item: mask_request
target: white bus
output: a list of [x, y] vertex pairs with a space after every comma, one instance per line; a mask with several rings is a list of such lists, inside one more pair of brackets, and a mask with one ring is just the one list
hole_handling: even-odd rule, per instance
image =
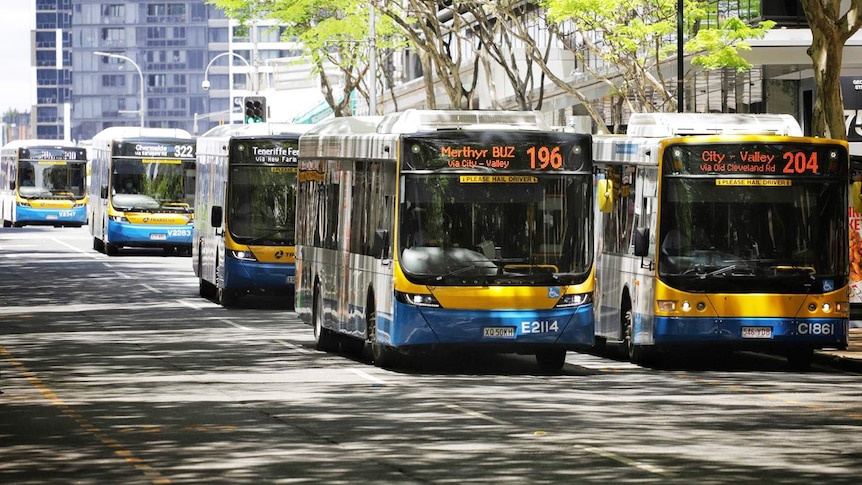
[[312, 126], [272, 123], [217, 126], [197, 138], [197, 181], [193, 246], [193, 268], [199, 279], [201, 296], [214, 299], [224, 306], [231, 306], [244, 294], [283, 295], [293, 301], [295, 225], [298, 148], [299, 135]]
[[368, 347], [376, 366], [396, 365], [403, 354], [442, 347], [532, 354], [543, 371], [552, 372], [562, 368], [568, 351], [593, 345], [592, 159], [590, 134], [552, 132], [536, 112], [410, 110], [381, 117], [348, 117], [322, 122], [300, 138], [300, 152], [295, 309], [303, 321], [313, 326], [317, 348], [329, 351], [339, 346], [357, 352]]
[[145, 247], [162, 248], [167, 253], [191, 254], [195, 180], [195, 141], [187, 131], [165, 128], [111, 127], [99, 132], [92, 141], [91, 177], [88, 208], [90, 233], [93, 238], [93, 248], [115, 256], [122, 247]]
[[696, 348], [750, 349], [785, 353], [793, 367], [804, 368], [810, 363], [815, 348], [843, 348], [848, 344], [848, 147], [845, 141], [803, 137], [798, 123], [789, 115], [651, 113], [632, 115], [626, 135], [594, 136], [598, 210], [596, 214], [597, 342], [618, 342], [625, 345], [633, 362], [649, 363], [667, 353]]
[[72, 226], [78, 227], [87, 223], [86, 205], [87, 199], [85, 171], [87, 159], [85, 150], [65, 141], [32, 139], [12, 141], [3, 146], [0, 152], [0, 211], [4, 227], [31, 225]]

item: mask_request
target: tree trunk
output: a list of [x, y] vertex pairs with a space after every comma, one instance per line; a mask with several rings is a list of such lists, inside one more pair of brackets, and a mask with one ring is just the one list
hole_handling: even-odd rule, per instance
[[844, 125], [844, 117], [843, 98], [840, 83], [840, 76], [843, 54], [843, 42], [837, 39], [833, 39], [831, 34], [816, 29], [812, 29], [812, 43], [808, 52], [813, 62], [814, 76], [818, 91], [815, 95], [812, 117], [811, 135], [840, 139], [846, 139], [846, 133]]

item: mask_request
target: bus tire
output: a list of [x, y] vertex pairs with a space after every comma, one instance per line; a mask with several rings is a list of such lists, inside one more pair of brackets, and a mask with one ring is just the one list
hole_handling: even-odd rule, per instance
[[370, 297], [366, 307], [366, 326], [370, 356], [375, 366], [383, 368], [390, 368], [398, 365], [399, 353], [391, 347], [379, 343], [377, 335], [376, 311], [373, 301]]
[[536, 352], [535, 357], [539, 370], [544, 373], [557, 373], [561, 371], [565, 364], [567, 354], [567, 350], [553, 349]]
[[98, 252], [104, 252], [104, 246], [102, 243], [102, 241], [95, 237], [93, 239], [93, 249]]
[[621, 305], [621, 325], [624, 335], [623, 340], [625, 349], [630, 362], [637, 365], [649, 365], [653, 363], [655, 358], [655, 350], [634, 343], [633, 326], [633, 319], [632, 304], [626, 294]]
[[319, 288], [316, 287], [313, 298], [314, 302], [312, 319], [313, 321], [315, 344], [315, 349], [325, 352], [333, 352], [338, 350], [338, 339], [336, 334], [331, 330], [324, 327], [323, 322], [323, 315], [324, 311], [322, 298], [320, 294]]
[[788, 350], [786, 356], [790, 369], [797, 371], [805, 371], [809, 370], [813, 362], [814, 356], [814, 349], [810, 347], [794, 347], [789, 349]]
[[210, 283], [206, 281], [201, 277], [199, 280], [199, 295], [204, 298], [209, 299], [214, 299], [215, 295], [215, 287]]
[[231, 307], [235, 306], [238, 298], [236, 292], [232, 290], [226, 289], [219, 286], [216, 290], [216, 296], [219, 304], [225, 307]]
[[12, 225], [11, 221], [5, 220], [3, 220], [3, 227], [6, 228], [12, 227]]

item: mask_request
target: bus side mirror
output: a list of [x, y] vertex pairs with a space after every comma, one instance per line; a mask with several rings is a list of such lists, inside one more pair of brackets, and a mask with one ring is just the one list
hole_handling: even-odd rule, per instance
[[607, 213], [613, 209], [613, 184], [611, 180], [607, 179], [599, 179], [597, 187], [597, 201], [600, 212]]
[[211, 212], [210, 223], [213, 228], [220, 228], [222, 224], [223, 214], [223, 208], [220, 206], [213, 206]]
[[9, 186], [10, 190], [15, 190], [16, 186], [16, 182], [13, 180], [11, 180]]
[[649, 228], [644, 227], [642, 228], [636, 228], [634, 235], [634, 252], [635, 256], [643, 257], [648, 255], [649, 249]]
[[383, 259], [387, 255], [388, 251], [389, 239], [389, 231], [383, 229], [379, 229], [375, 231], [373, 247], [372, 248], [372, 256]]
[[851, 193], [852, 201], [852, 206], [856, 212], [862, 212], [862, 182], [858, 181], [854, 181], [852, 185]]
[[108, 197], [108, 189], [107, 185], [104, 185], [100, 187], [100, 198], [105, 199], [109, 198]]

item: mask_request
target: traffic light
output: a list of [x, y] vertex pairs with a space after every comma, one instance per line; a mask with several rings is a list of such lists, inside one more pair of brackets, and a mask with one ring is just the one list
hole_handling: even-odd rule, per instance
[[266, 96], [244, 96], [243, 103], [245, 110], [244, 123], [260, 123], [266, 121]]

